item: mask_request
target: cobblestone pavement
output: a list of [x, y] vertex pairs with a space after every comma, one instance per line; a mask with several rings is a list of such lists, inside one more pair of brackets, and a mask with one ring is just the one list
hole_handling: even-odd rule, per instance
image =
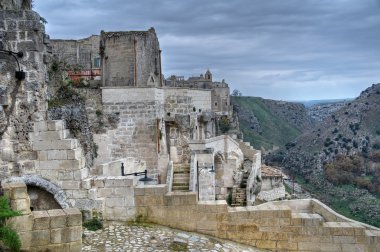
[[82, 251], [108, 251], [112, 252], [131, 251], [152, 251], [156, 252], [161, 251], [183, 251], [196, 252], [200, 251], [223, 252], [238, 252], [242, 251], [251, 252], [265, 251], [224, 240], [218, 239], [195, 233], [191, 233], [154, 225], [126, 225], [113, 223], [98, 231], [92, 231], [84, 230], [83, 237]]

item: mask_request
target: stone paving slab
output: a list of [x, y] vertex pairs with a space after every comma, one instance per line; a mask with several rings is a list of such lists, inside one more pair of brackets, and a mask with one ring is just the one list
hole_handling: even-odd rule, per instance
[[[156, 225], [125, 225], [122, 223], [111, 223], [101, 230], [95, 231], [83, 230], [83, 236], [82, 251], [92, 251], [117, 252], [128, 251], [132, 252], [136, 251], [166, 251], [180, 251], [199, 252], [203, 251], [220, 252], [259, 252], [266, 251], [225, 240], [218, 239], [211, 237], [195, 233], [191, 233], [169, 228]], [[173, 250], [173, 243], [181, 244], [187, 246], [187, 250]]]

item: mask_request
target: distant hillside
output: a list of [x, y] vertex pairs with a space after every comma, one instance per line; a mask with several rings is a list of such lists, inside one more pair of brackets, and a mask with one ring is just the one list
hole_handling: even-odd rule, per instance
[[239, 123], [244, 136], [244, 140], [249, 142], [257, 149], [261, 149], [267, 151], [279, 148], [285, 146], [285, 144], [291, 141], [301, 134], [302, 132], [311, 127], [311, 121], [303, 104], [263, 99], [258, 97], [252, 97], [232, 96], [231, 99], [234, 106], [234, 110], [238, 113]]
[[342, 213], [352, 218], [367, 222], [373, 225], [380, 226], [380, 83], [363, 91], [359, 97], [345, 104], [327, 116], [321, 123], [315, 124], [315, 127], [307, 131], [285, 147], [267, 157], [266, 162], [272, 164], [283, 166], [292, 173], [299, 176], [299, 182], [323, 201]]
[[330, 99], [318, 100], [300, 101], [296, 101], [294, 102], [301, 103], [307, 108], [318, 105], [324, 105], [338, 103], [342, 103], [349, 102], [353, 100], [355, 100], [351, 98], [346, 98], [348, 99]]

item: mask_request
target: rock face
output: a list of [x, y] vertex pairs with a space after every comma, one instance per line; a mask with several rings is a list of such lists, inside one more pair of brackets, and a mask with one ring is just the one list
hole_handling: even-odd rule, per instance
[[0, 48], [16, 52], [23, 51], [23, 57], [18, 57], [21, 70], [25, 72], [26, 77], [25, 80], [20, 81], [15, 78], [15, 71], [20, 71], [14, 58], [6, 54], [0, 54], [0, 79], [1, 91], [0, 98], [1, 102], [0, 107], [0, 144], [1, 148], [0, 159], [0, 166], [1, 168], [0, 177], [4, 177], [18, 173], [20, 168], [24, 166], [30, 167], [34, 165], [32, 160], [36, 159], [35, 153], [31, 150], [28, 133], [32, 130], [32, 125], [33, 121], [45, 120], [47, 107], [46, 98], [46, 85], [45, 81], [46, 65], [49, 59], [50, 52], [49, 43], [49, 38], [45, 33], [44, 25], [40, 23], [40, 16], [35, 12], [30, 10], [30, 1], [1, 1], [2, 7], [0, 11], [1, 20], [0, 21]]
[[342, 102], [337, 102], [331, 103], [319, 104], [313, 105], [307, 109], [307, 113], [311, 118], [313, 121], [317, 122], [321, 122], [332, 114], [340, 109], [349, 103], [348, 101], [344, 101]]
[[[379, 159], [377, 158], [380, 154], [379, 148], [380, 138], [380, 84], [376, 84], [363, 91], [359, 97], [343, 106], [314, 127], [295, 140], [292, 144], [287, 146], [287, 150], [283, 149], [268, 156], [266, 162], [284, 166], [293, 173], [301, 175], [307, 183], [312, 184], [312, 193], [315, 193], [326, 202], [333, 203], [341, 197], [352, 214], [361, 215], [360, 219], [375, 225], [380, 225], [379, 221], [373, 221], [380, 219], [379, 199], [370, 194], [368, 190], [376, 192], [371, 188], [371, 184], [376, 184], [380, 177], [377, 172], [380, 167]], [[338, 157], [346, 157], [350, 157], [346, 161], [358, 159], [355, 169], [360, 172], [355, 175], [353, 179], [349, 179], [345, 182], [338, 182], [345, 184], [355, 184], [365, 189], [352, 188], [352, 190], [347, 190], [342, 187], [337, 187], [327, 179], [333, 178], [326, 173], [327, 165], [336, 161]], [[338, 181], [343, 181], [338, 177], [347, 175], [345, 170], [336, 170]], [[365, 181], [368, 175], [370, 180]], [[357, 178], [362, 178], [360, 182]], [[354, 174], [355, 170], [350, 172]]]
[[32, 1], [30, 0], [4, 0], [0, 2], [0, 9], [9, 10], [31, 10], [32, 5]]
[[267, 105], [272, 112], [283, 120], [293, 125], [302, 132], [311, 128], [313, 120], [309, 117], [308, 112], [304, 105], [300, 103], [281, 101], [272, 100], [268, 99], [262, 99], [262, 102]]

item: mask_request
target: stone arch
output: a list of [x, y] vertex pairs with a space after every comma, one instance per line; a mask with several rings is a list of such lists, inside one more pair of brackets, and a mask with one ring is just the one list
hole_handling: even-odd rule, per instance
[[41, 177], [33, 175], [23, 175], [25, 176], [17, 177], [12, 177], [8, 179], [7, 180], [7, 181], [12, 182], [23, 182], [28, 186], [32, 186], [40, 188], [53, 195], [56, 201], [63, 209], [72, 207], [68, 201], [66, 197], [65, 192], [59, 187], [53, 183]]

